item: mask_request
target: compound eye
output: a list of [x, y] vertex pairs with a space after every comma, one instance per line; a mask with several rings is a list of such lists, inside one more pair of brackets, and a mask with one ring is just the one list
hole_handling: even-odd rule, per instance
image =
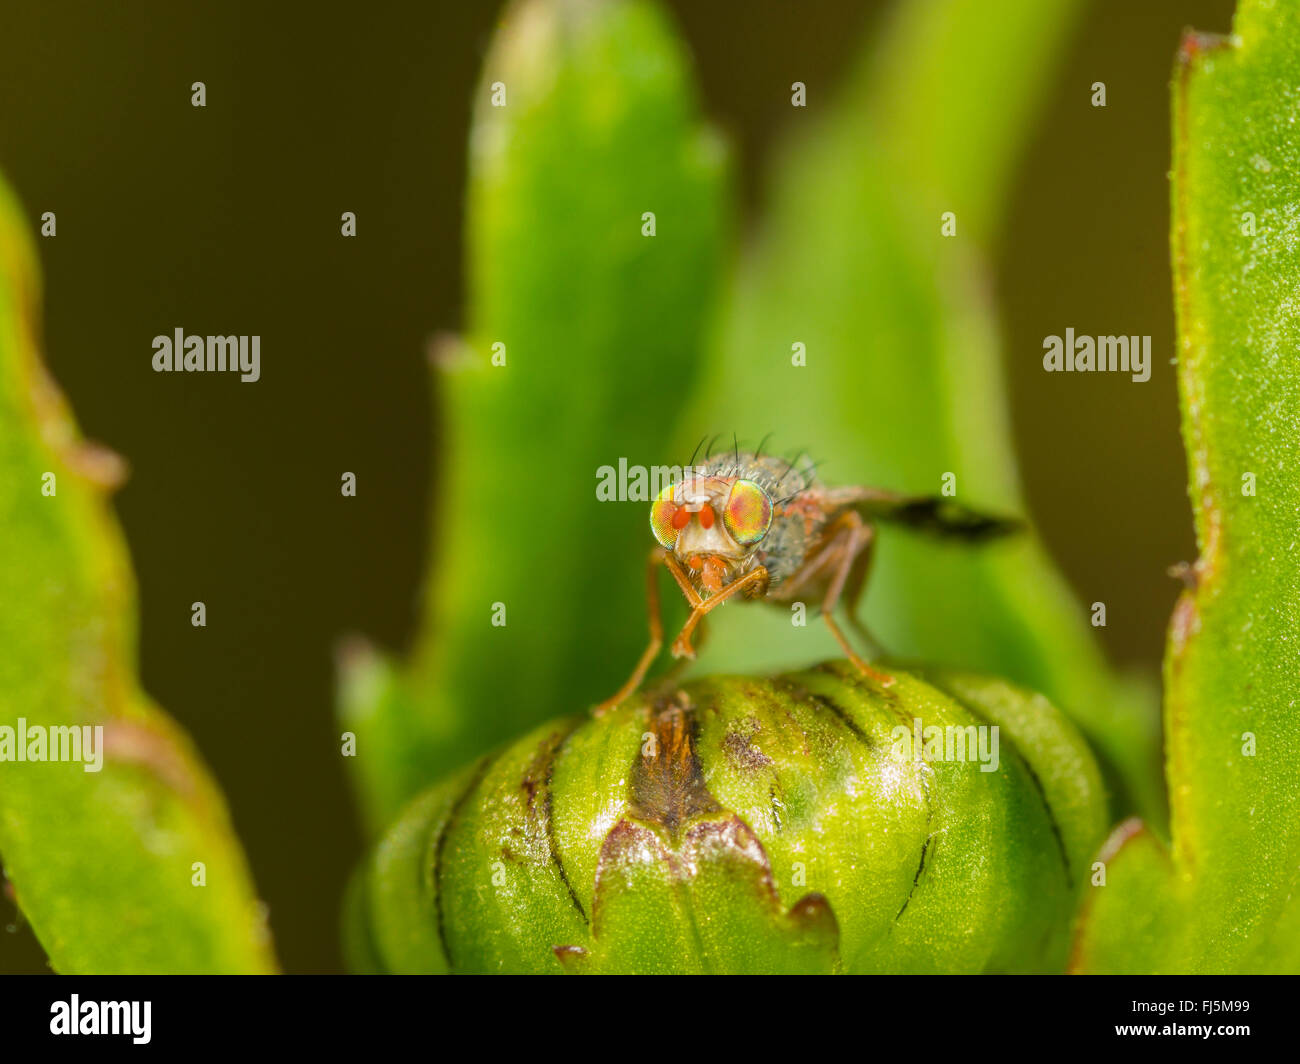
[[652, 504], [650, 519], [651, 528], [654, 536], [661, 546], [668, 550], [672, 549], [681, 530], [689, 520], [689, 512], [675, 502], [676, 485], [669, 485], [662, 490]]
[[749, 480], [737, 480], [732, 488], [723, 513], [724, 525], [728, 533], [738, 545], [751, 545], [757, 543], [766, 535], [772, 521], [773, 511], [771, 500], [761, 487]]

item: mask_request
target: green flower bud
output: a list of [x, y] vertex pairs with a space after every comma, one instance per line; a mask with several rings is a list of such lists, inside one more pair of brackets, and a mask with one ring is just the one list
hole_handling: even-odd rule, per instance
[[411, 804], [356, 878], [350, 902], [352, 951], [360, 968], [395, 971], [516, 972], [955, 972], [1059, 970], [1064, 964], [1071, 914], [1107, 821], [1098, 766], [1071, 724], [1043, 698], [994, 680], [938, 670], [899, 672], [888, 690], [870, 686], [845, 662], [768, 679], [712, 678], [631, 699], [604, 717], [574, 716], [550, 723], [429, 790]]

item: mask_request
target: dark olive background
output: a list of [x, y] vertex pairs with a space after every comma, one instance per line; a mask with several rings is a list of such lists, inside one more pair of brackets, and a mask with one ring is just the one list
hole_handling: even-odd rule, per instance
[[[354, 630], [400, 649], [412, 640], [431, 498], [431, 395], [423, 348], [432, 332], [458, 325], [462, 298], [461, 206], [469, 105], [498, 4], [178, 4], [154, 2], [8, 4], [0, 31], [0, 165], [34, 222], [45, 209], [57, 212], [58, 237], [42, 240], [47, 357], [87, 433], [127, 456], [134, 472], [116, 500], [140, 584], [140, 666], [145, 688], [191, 731], [224, 787], [289, 971], [339, 970], [337, 915], [341, 889], [362, 848], [332, 717], [333, 645]], [[1091, 6], [1052, 83], [1014, 186], [1007, 230], [996, 262], [1017, 443], [1032, 514], [1082, 600], [1108, 603], [1107, 649], [1117, 661], [1156, 671], [1175, 588], [1163, 570], [1194, 551], [1177, 423], [1168, 250], [1168, 79], [1181, 28], [1227, 31], [1230, 0], [1143, 4], [1112, 0]], [[884, 3], [711, 3], [669, 2], [693, 51], [708, 116], [733, 138], [747, 212], [758, 206], [765, 156], [789, 121], [788, 84], [805, 80], [811, 108], [831, 96], [863, 33], [879, 23]], [[262, 335], [261, 382], [153, 374], [151, 338], [181, 325], [189, 331]], [[1042, 373], [1042, 338], [1070, 326], [1087, 333], [1153, 335], [1152, 381]], [[44, 956], [27, 929], [0, 931], [0, 971], [45, 971]], [[357, 212], [358, 238], [339, 237], [341, 211]], [[358, 498], [340, 498], [339, 475], [358, 473]], [[208, 627], [190, 627], [190, 602], [207, 602]], [[190, 106], [192, 81], [207, 83], [207, 108]], [[1108, 107], [1090, 106], [1092, 82], [1107, 83]], [[0, 924], [19, 923], [9, 902], [0, 902]]]

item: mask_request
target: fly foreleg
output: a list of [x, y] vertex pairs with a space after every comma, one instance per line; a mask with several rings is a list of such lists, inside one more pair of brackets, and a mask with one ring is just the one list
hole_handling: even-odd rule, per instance
[[650, 636], [649, 643], [629, 678], [614, 695], [594, 707], [594, 715], [599, 717], [621, 702], [639, 688], [647, 671], [662, 647], [663, 631], [657, 575], [657, 570], [660, 565], [667, 567], [694, 607], [699, 605], [700, 599], [675, 560], [662, 547], [656, 547], [648, 557], [646, 571], [646, 594], [648, 621]]
[[674, 657], [683, 658], [691, 658], [695, 656], [691, 643], [691, 635], [696, 627], [709, 612], [737, 593], [741, 592], [756, 593], [758, 588], [767, 586], [769, 575], [767, 569], [762, 566], [758, 567], [724, 587], [705, 600], [692, 602], [693, 610], [673, 643], [672, 652]]

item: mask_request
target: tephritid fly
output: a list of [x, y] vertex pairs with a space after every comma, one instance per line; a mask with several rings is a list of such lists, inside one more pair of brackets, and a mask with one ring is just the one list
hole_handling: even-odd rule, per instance
[[753, 454], [735, 447], [730, 454], [689, 463], [683, 480], [664, 489], [651, 505], [650, 524], [657, 543], [646, 566], [650, 643], [625, 685], [595, 709], [599, 715], [636, 691], [663, 643], [656, 574], [661, 564], [671, 572], [692, 610], [671, 648], [674, 658], [694, 658], [691, 637], [705, 615], [734, 596], [782, 604], [803, 600], [820, 604], [821, 616], [852, 663], [871, 681], [888, 687], [894, 679], [870, 666], [853, 650], [832, 614], [843, 599], [849, 622], [869, 640], [855, 613], [870, 565], [875, 534], [873, 522], [888, 521], [947, 537], [978, 541], [1017, 531], [1020, 522], [980, 514], [943, 497], [910, 497], [868, 487], [826, 487], [814, 481], [813, 465], [762, 454], [762, 444]]

